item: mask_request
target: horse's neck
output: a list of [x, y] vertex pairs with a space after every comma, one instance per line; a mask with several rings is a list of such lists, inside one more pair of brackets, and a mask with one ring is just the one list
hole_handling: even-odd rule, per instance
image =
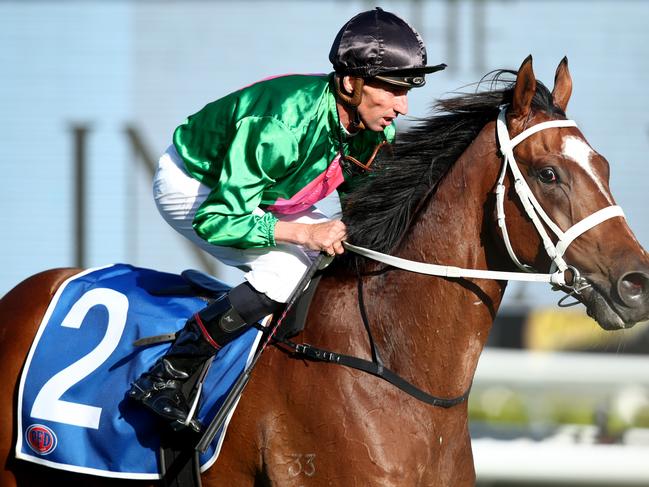
[[[419, 383], [428, 382], [427, 387], [441, 394], [457, 395], [464, 391], [471, 383], [479, 355], [483, 348], [490, 328], [501, 301], [504, 285], [492, 280], [453, 280], [395, 271], [369, 283], [367, 294], [373, 297], [372, 305], [381, 309], [381, 313], [371, 312], [375, 316], [380, 316], [380, 346], [385, 349], [390, 365]], [[424, 209], [398, 252], [400, 256], [414, 260], [471, 268], [486, 269], [497, 253], [491, 244], [488, 228], [491, 224], [493, 203], [491, 194], [500, 166], [493, 139], [493, 127], [490, 123], [453, 166], [440, 184], [428, 206]]]
[[476, 139], [452, 166], [439, 184], [438, 188], [432, 198], [414, 224], [408, 237], [404, 242], [400, 253], [404, 255], [411, 254], [428, 262], [433, 262], [467, 268], [487, 268], [487, 260], [493, 259], [498, 253], [491, 245], [494, 203], [495, 199], [493, 192], [501, 166], [493, 137], [492, 124], [488, 124], [480, 133]]

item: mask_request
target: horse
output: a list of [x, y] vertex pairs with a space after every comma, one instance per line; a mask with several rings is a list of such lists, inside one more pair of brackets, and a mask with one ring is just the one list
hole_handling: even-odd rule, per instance
[[[438, 101], [439, 110], [399, 138], [392, 153], [380, 157], [371, 177], [343, 201], [349, 241], [411, 260], [476, 269], [517, 271], [512, 252], [521, 265], [548, 270], [557, 260], [548, 255], [542, 229], [552, 225], [543, 221], [540, 232], [518, 198], [512, 174], [504, 176], [501, 206], [508, 218], [502, 226], [496, 189], [503, 160], [497, 137], [497, 121], [502, 105], [506, 105], [506, 130], [512, 138], [529, 128], [550, 121], [563, 121], [573, 87], [566, 57], [558, 64], [552, 92], [535, 78], [530, 55], [516, 71], [503, 70], [494, 76], [491, 88]], [[272, 347], [262, 355], [231, 422], [220, 458], [201, 477], [204, 486], [467, 486], [475, 483], [466, 401], [446, 409], [425, 404], [376, 377], [350, 368], [304, 360]], [[420, 388], [439, 397], [459, 397], [470, 389], [474, 373], [508, 282], [503, 279], [429, 276], [371, 262], [347, 253], [323, 275], [299, 340], [370, 360], [371, 352], [358, 301], [363, 298], [366, 317], [384, 364]], [[584, 284], [571, 291], [604, 329], [622, 329], [649, 318], [649, 259], [622, 216], [614, 214], [580, 233], [565, 250], [566, 273]], [[544, 211], [563, 231], [614, 203], [608, 184], [610, 164], [590, 146], [578, 127], [561, 125], [534, 133], [518, 144], [515, 153], [524, 179]], [[0, 352], [4, 362], [0, 401], [0, 452], [5, 462], [0, 481], [6, 487], [38, 485], [59, 481], [66, 485], [148, 485], [153, 482], [101, 478], [50, 469], [13, 459], [12, 447], [15, 442], [15, 391], [21, 367], [47, 304], [61, 283], [79, 269], [52, 269], [27, 278], [0, 300]]]

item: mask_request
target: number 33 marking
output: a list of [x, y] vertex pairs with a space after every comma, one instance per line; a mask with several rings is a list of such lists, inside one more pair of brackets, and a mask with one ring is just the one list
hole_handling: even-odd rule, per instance
[[[293, 460], [289, 465], [288, 472], [290, 477], [296, 477], [302, 474], [308, 477], [314, 476], [316, 472], [315, 463], [316, 454], [299, 454], [288, 454]], [[304, 458], [304, 462], [302, 461]]]

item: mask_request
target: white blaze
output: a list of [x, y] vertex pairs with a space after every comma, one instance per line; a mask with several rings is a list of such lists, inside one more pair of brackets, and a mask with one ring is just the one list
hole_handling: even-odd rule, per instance
[[581, 138], [574, 136], [568, 136], [563, 139], [562, 152], [566, 157], [574, 161], [589, 175], [600, 191], [612, 205], [610, 194], [601, 178], [596, 175], [592, 163], [592, 159], [595, 154], [594, 150]]

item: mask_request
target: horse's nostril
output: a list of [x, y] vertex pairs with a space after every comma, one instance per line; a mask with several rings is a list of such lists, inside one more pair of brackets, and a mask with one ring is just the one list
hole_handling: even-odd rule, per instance
[[618, 280], [618, 293], [623, 302], [628, 306], [637, 306], [649, 298], [647, 295], [649, 291], [649, 276], [641, 272], [630, 272]]

